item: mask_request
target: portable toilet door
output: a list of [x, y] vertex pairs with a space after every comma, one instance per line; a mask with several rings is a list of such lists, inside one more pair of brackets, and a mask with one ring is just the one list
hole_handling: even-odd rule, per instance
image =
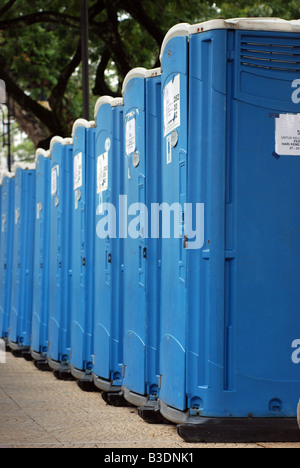
[[[146, 296], [146, 246], [145, 231], [148, 221], [145, 210], [141, 206], [146, 204], [146, 150], [145, 146], [146, 136], [145, 103], [145, 69], [134, 69], [127, 76], [123, 86], [124, 106], [125, 148], [124, 192], [127, 198], [126, 211], [129, 215], [126, 236], [124, 243], [124, 357], [123, 386], [125, 392], [130, 389], [133, 393], [145, 395], [145, 351], [144, 330], [145, 324], [144, 319], [147, 307]], [[140, 208], [139, 218], [134, 226], [131, 208]], [[136, 210], [133, 215], [137, 216]]]
[[159, 395], [161, 407], [183, 410], [186, 408], [186, 387], [185, 383], [186, 363], [186, 330], [187, 308], [186, 298], [187, 290], [186, 252], [185, 211], [187, 188], [188, 142], [187, 138], [188, 122], [188, 25], [182, 24], [171, 29], [163, 43], [161, 54], [162, 72], [162, 105], [163, 127], [162, 152], [162, 201], [167, 208], [162, 216], [163, 224], [170, 223], [169, 233], [162, 226], [161, 281], [161, 331], [160, 354], [161, 389]]
[[[299, 218], [300, 187], [297, 176], [300, 168], [300, 147], [299, 132], [300, 124], [299, 73], [300, 69], [299, 22], [291, 22], [275, 19], [239, 19], [206, 23], [190, 27], [190, 104], [188, 198], [193, 204], [199, 202], [204, 204], [204, 240], [202, 248], [192, 250], [188, 242], [188, 305], [186, 387], [187, 402], [185, 415], [188, 422], [196, 422], [199, 416], [201, 425], [194, 426], [194, 436], [201, 438], [204, 428], [209, 432], [213, 421], [215, 430], [224, 430], [223, 424], [216, 425], [216, 418], [238, 429], [239, 440], [299, 440], [294, 428], [299, 392], [299, 370], [294, 352], [300, 331], [298, 323], [300, 292], [296, 273], [300, 267]], [[168, 413], [174, 422], [184, 422], [183, 413]], [[180, 435], [188, 439], [189, 423], [180, 427]], [[236, 418], [243, 418], [242, 430]]]
[[0, 337], [4, 339], [7, 342], [8, 337], [11, 302], [12, 276], [13, 247], [14, 227], [14, 183], [15, 181], [13, 173], [4, 173], [2, 176], [2, 195], [1, 210], [2, 214], [1, 221], [1, 235], [0, 258]]
[[71, 244], [72, 260], [72, 321], [71, 344], [71, 373], [80, 383], [83, 388], [88, 388], [93, 381], [92, 369], [93, 365], [93, 349], [92, 345], [93, 333], [93, 313], [91, 301], [88, 294], [94, 290], [88, 286], [94, 281], [91, 265], [93, 258], [88, 251], [88, 216], [93, 216], [92, 211], [88, 212], [88, 205], [94, 201], [88, 198], [89, 166], [94, 160], [94, 122], [88, 122], [81, 118], [74, 123], [72, 135], [73, 139], [73, 177], [72, 181], [73, 195], [71, 202], [72, 224], [72, 240]]
[[96, 204], [95, 259], [95, 298], [94, 302], [95, 316], [94, 359], [94, 382], [97, 387], [102, 390], [105, 398], [110, 394], [119, 400], [122, 385], [123, 341], [123, 240], [119, 235], [120, 226], [119, 219], [119, 198], [123, 191], [124, 168], [123, 151], [123, 99], [104, 96], [98, 100], [95, 108], [96, 134], [95, 146], [96, 156], [95, 164], [96, 182], [94, 187]]
[[156, 208], [160, 203], [161, 147], [161, 69], [148, 70], [136, 69], [130, 72], [125, 79], [123, 87], [125, 114], [124, 118], [125, 134], [125, 191], [128, 207], [128, 231], [124, 251], [125, 278], [124, 295], [124, 315], [125, 329], [124, 352], [124, 379], [123, 388], [125, 399], [130, 403], [143, 408], [141, 417], [154, 418], [158, 416], [159, 370], [159, 322], [160, 270], [160, 252], [159, 223], [152, 222], [151, 209], [154, 204]]
[[36, 189], [35, 212], [35, 233], [34, 256], [33, 300], [32, 323], [31, 354], [38, 367], [42, 369], [47, 363], [48, 335], [49, 309], [49, 273], [50, 251], [50, 203], [51, 199], [50, 184], [50, 152], [39, 148], [36, 153]]
[[50, 264], [49, 317], [48, 354], [47, 358], [49, 366], [54, 370], [57, 377], [66, 378], [71, 377], [70, 366], [71, 336], [71, 264], [71, 237], [72, 221], [70, 205], [73, 199], [73, 189], [72, 185], [73, 171], [73, 155], [72, 140], [54, 137], [50, 143], [51, 165], [51, 197], [50, 220]]
[[85, 349], [86, 361], [87, 363], [92, 362], [91, 370], [93, 370], [94, 352], [94, 316], [95, 312], [94, 307], [95, 270], [95, 234], [96, 230], [95, 226], [96, 214], [96, 210], [95, 187], [96, 183], [95, 176], [95, 160], [96, 156], [95, 147], [95, 135], [96, 129], [94, 120], [93, 122], [93, 126], [87, 129], [87, 144], [86, 167], [86, 195], [87, 199], [86, 208], [86, 213], [87, 219], [86, 226], [87, 234], [86, 232], [87, 246], [86, 248], [87, 256], [86, 264], [87, 268], [87, 279], [86, 283], [87, 295], [86, 332], [86, 345]]
[[26, 357], [31, 344], [32, 313], [33, 291], [33, 260], [34, 243], [35, 195], [35, 169], [30, 169], [30, 165], [22, 164], [16, 167], [15, 178], [14, 235], [12, 276], [12, 289], [9, 334], [8, 340], [10, 348], [14, 351], [23, 352], [24, 357]]

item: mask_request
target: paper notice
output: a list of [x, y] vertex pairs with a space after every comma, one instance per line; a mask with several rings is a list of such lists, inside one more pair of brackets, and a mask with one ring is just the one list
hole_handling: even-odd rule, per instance
[[42, 211], [42, 203], [40, 202], [38, 203], [37, 204], [37, 220], [41, 219], [40, 218], [40, 214]]
[[74, 158], [74, 190], [76, 190], [82, 186], [82, 153], [78, 153]]
[[135, 152], [136, 148], [136, 121], [134, 117], [126, 122], [126, 133], [125, 137], [126, 141], [126, 152], [127, 156]]
[[277, 118], [275, 119], [276, 125], [276, 153], [281, 156], [300, 156], [300, 114], [282, 114]]
[[97, 159], [97, 192], [98, 194], [107, 190], [108, 186], [108, 152], [103, 153], [105, 154], [100, 155]]
[[164, 89], [164, 137], [180, 126], [181, 123], [180, 118], [180, 75], [176, 75], [174, 79], [167, 84]]
[[174, 91], [173, 80], [166, 85], [164, 92], [164, 117], [165, 125], [167, 125], [174, 120], [175, 115], [174, 110]]
[[56, 194], [57, 192], [57, 179], [59, 170], [59, 166], [56, 166], [52, 168], [51, 173], [51, 194], [52, 196]]

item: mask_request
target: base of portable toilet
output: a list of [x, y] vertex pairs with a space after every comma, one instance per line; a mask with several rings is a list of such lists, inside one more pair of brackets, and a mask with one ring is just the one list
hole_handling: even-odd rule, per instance
[[92, 392], [98, 391], [98, 389], [97, 389], [92, 381], [78, 380], [77, 381], [77, 386], [83, 391], [87, 393]]
[[30, 362], [34, 361], [33, 360], [31, 353], [30, 348], [27, 350], [26, 350], [21, 353], [23, 358], [27, 361]]
[[138, 407], [138, 413], [141, 418], [146, 422], [154, 424], [157, 423], [162, 423], [167, 420], [160, 414], [160, 403], [158, 399], [151, 399], [149, 395], [146, 396], [135, 393], [124, 387], [123, 388], [123, 393], [126, 400], [134, 406]]
[[31, 348], [30, 350], [31, 356], [34, 362], [35, 367], [39, 370], [44, 371], [50, 371], [52, 370], [49, 365], [47, 360], [47, 356], [41, 354], [35, 351]]
[[17, 346], [17, 343], [10, 343], [8, 342], [6, 346], [6, 348], [8, 348], [10, 350], [14, 357], [20, 358], [24, 358], [25, 360], [29, 362], [33, 361], [30, 351], [30, 349], [28, 348]]
[[110, 406], [119, 407], [125, 407], [132, 406], [124, 399], [123, 391], [121, 386], [113, 386], [111, 381], [105, 380], [94, 374], [93, 375], [94, 383], [95, 387], [101, 391], [103, 400]]
[[39, 362], [46, 361], [47, 363], [47, 357], [44, 355], [35, 351], [31, 348], [30, 347], [30, 352], [33, 360]]
[[88, 391], [86, 392], [92, 391], [95, 389], [94, 382], [92, 371], [88, 372], [89, 371], [82, 371], [78, 369], [71, 365], [70, 368], [72, 376], [79, 382], [77, 382], [78, 386], [84, 391]]
[[160, 401], [160, 412], [169, 422], [177, 424], [177, 431], [179, 436], [184, 440], [191, 443], [245, 443], [268, 442], [300, 442], [300, 433], [296, 418], [292, 417], [243, 417], [203, 417], [190, 415], [189, 411], [183, 413], [169, 407], [164, 403]]
[[70, 371], [66, 371], [67, 370], [62, 367], [57, 371], [53, 371], [53, 373], [57, 380], [70, 381], [74, 381], [75, 379], [72, 375]]
[[120, 392], [102, 392], [102, 397], [103, 399], [108, 405], [116, 407], [133, 407], [133, 405], [127, 401], [125, 399], [122, 391], [118, 391]]
[[8, 338], [6, 337], [2, 338], [2, 339], [4, 342], [5, 350], [6, 352], [10, 352], [11, 350], [8, 342]]
[[47, 359], [49, 367], [51, 368], [55, 377], [59, 380], [75, 380], [71, 373], [71, 369], [69, 364], [65, 364], [62, 362], [52, 360], [48, 355]]
[[52, 370], [49, 366], [47, 360], [35, 360], [34, 358], [33, 362], [35, 366], [39, 371], [44, 372], [52, 372]]
[[163, 416], [160, 412], [158, 404], [151, 406], [144, 406], [138, 407], [138, 414], [146, 423], [151, 424], [165, 424], [172, 425], [173, 423], [163, 417]]
[[8, 337], [8, 345], [13, 352], [18, 353], [22, 353], [26, 351], [28, 351], [31, 349], [27, 346], [22, 346], [22, 344], [11, 341]]
[[120, 386], [113, 386], [112, 382], [104, 379], [94, 374], [93, 375], [94, 383], [97, 388], [106, 393], [118, 393], [122, 392], [122, 387]]
[[194, 418], [194, 422], [178, 425], [177, 430], [179, 436], [187, 442], [192, 443], [259, 443], [300, 442], [300, 433], [296, 418], [203, 418]]

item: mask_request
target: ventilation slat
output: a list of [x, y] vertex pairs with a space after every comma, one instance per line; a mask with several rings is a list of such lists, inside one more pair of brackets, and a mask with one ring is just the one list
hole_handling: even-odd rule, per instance
[[244, 49], [240, 52], [242, 52], [241, 56], [244, 57], [255, 58], [258, 60], [271, 61], [287, 63], [299, 64], [300, 62], [300, 55], [290, 55], [278, 54], [274, 54], [267, 52], [261, 53], [263, 52], [259, 52], [252, 50], [248, 50]]
[[258, 51], [274, 51], [278, 53], [289, 54], [300, 53], [300, 46], [294, 45], [286, 45], [274, 44], [264, 43], [266, 44], [251, 42], [246, 42], [242, 41], [241, 44], [241, 48], [253, 48]]
[[242, 35], [241, 40], [242, 43], [254, 43], [262, 45], [268, 44], [272, 46], [277, 45], [275, 46], [282, 47], [299, 47], [299, 39], [292, 38], [288, 38], [287, 36], [282, 37], [276, 36], [270, 37], [270, 35], [266, 36], [254, 35]]
[[296, 41], [289, 43], [283, 43], [283, 40], [279, 38], [274, 38], [274, 43], [271, 44], [269, 39], [257, 36], [252, 37], [248, 36], [242, 39], [240, 48], [241, 58], [241, 65], [244, 66], [255, 67], [280, 71], [300, 71], [300, 46]]

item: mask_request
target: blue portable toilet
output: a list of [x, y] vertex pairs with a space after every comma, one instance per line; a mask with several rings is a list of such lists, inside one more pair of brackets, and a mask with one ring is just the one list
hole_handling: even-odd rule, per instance
[[[187, 199], [188, 104], [188, 46], [189, 24], [180, 24], [170, 30], [163, 43], [161, 55], [162, 73], [161, 82], [163, 123], [162, 154], [162, 200], [165, 205], [174, 214], [163, 213], [163, 223], [171, 222], [169, 232], [162, 236], [161, 257], [161, 325], [160, 358], [161, 386], [159, 397], [160, 401], [160, 406], [164, 404], [168, 407], [177, 408], [182, 411], [186, 408], [186, 384], [185, 380], [186, 362], [186, 325], [187, 313], [186, 294], [187, 288], [186, 251], [185, 246], [186, 240], [184, 231], [185, 215], [184, 210]], [[164, 411], [163, 415], [169, 416]]]
[[73, 200], [73, 188], [72, 184], [73, 174], [73, 154], [72, 139], [64, 139], [55, 136], [51, 141], [50, 147], [51, 167], [51, 195], [50, 218], [50, 251], [49, 308], [48, 351], [47, 358], [49, 366], [59, 378], [71, 378], [70, 363], [71, 339], [71, 266], [71, 237], [72, 227], [71, 204]]
[[96, 154], [95, 167], [96, 181], [94, 189], [94, 195], [96, 202], [95, 271], [95, 290], [94, 303], [95, 315], [94, 358], [94, 380], [95, 386], [103, 391], [104, 398], [120, 402], [120, 398], [122, 383], [123, 348], [123, 238], [119, 235], [120, 227], [120, 197], [123, 193], [124, 167], [123, 144], [123, 99], [104, 96], [97, 101], [95, 108], [96, 131], [95, 150]]
[[82, 118], [74, 123], [72, 135], [73, 139], [73, 169], [71, 210], [72, 218], [72, 240], [71, 244], [72, 258], [72, 313], [71, 322], [72, 326], [71, 335], [71, 373], [79, 382], [83, 389], [89, 389], [91, 384], [93, 385], [93, 328], [94, 324], [93, 317], [94, 254], [95, 220], [95, 197], [92, 189], [95, 185], [95, 169], [94, 165], [95, 157], [95, 122], [88, 122]]
[[[300, 265], [299, 223], [297, 214], [300, 198], [300, 187], [298, 181], [300, 147], [299, 143], [300, 105], [299, 92], [300, 50], [299, 41], [300, 23], [273, 19], [237, 19], [213, 21], [189, 27], [189, 111], [187, 192], [186, 201], [192, 205], [194, 216], [197, 203], [203, 205], [204, 219], [192, 220], [185, 215], [185, 254], [187, 269], [186, 296], [185, 305], [177, 309], [178, 318], [169, 310], [162, 308], [162, 345], [165, 363], [162, 372], [161, 412], [169, 420], [180, 424], [179, 434], [187, 440], [206, 440], [210, 433], [237, 436], [235, 440], [293, 440], [299, 436], [293, 430], [299, 396], [299, 370], [293, 361], [293, 347], [300, 332], [297, 328], [300, 297], [296, 273]], [[174, 36], [163, 48], [163, 67], [164, 71], [173, 53], [171, 41], [177, 40]], [[178, 338], [180, 345], [167, 349], [167, 336]], [[199, 220], [198, 240], [188, 234]], [[170, 321], [181, 327], [182, 339], [179, 330], [175, 333]], [[174, 366], [180, 377], [180, 383], [174, 374]]]
[[[2, 173], [0, 173], [0, 219], [2, 219]], [[1, 249], [1, 241], [2, 235], [1, 237], [2, 231], [0, 231], [0, 251]]]
[[14, 221], [14, 185], [15, 181], [13, 173], [5, 172], [2, 175], [2, 189], [1, 212], [1, 234], [0, 257], [0, 338], [3, 338], [7, 342], [8, 337], [10, 310], [11, 306], [12, 271], [13, 249]]
[[33, 295], [33, 265], [34, 259], [33, 255], [35, 236], [34, 224], [35, 214], [35, 170], [31, 164], [20, 164], [16, 165], [15, 178], [14, 215], [14, 232], [12, 274], [12, 281], [11, 302], [8, 343], [12, 351], [23, 352], [25, 358], [30, 347], [31, 343], [32, 311]]
[[31, 352], [32, 358], [36, 361], [36, 365], [42, 369], [47, 362], [48, 338], [49, 306], [49, 273], [50, 251], [50, 211], [51, 191], [50, 178], [51, 174], [50, 165], [50, 151], [46, 151], [42, 149], [38, 149], [36, 153], [36, 188], [35, 211], [35, 233], [34, 256], [33, 298]]
[[128, 220], [128, 231], [124, 243], [124, 374], [123, 386], [124, 396], [128, 402], [137, 406], [147, 407], [157, 414], [157, 402], [160, 383], [159, 360], [159, 338], [160, 248], [159, 232], [152, 228], [158, 228], [158, 223], [152, 227], [151, 204], [160, 204], [161, 148], [161, 69], [150, 70], [134, 69], [127, 76], [123, 85], [125, 141], [125, 194], [127, 198]]

